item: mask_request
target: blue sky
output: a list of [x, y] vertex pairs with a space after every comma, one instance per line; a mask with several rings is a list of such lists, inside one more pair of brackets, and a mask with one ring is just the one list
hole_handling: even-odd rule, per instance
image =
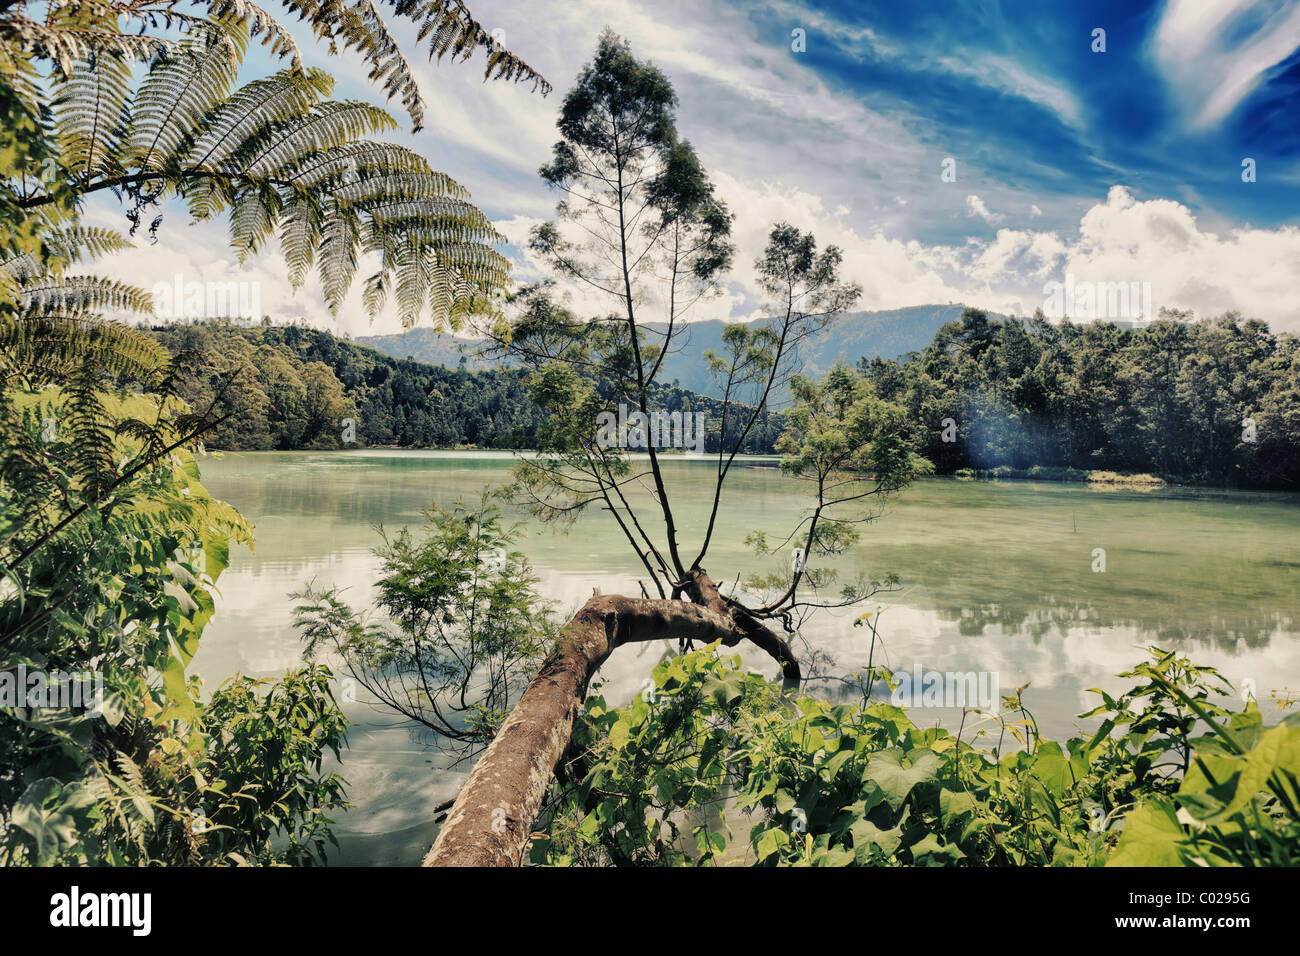
[[[550, 215], [555, 200], [535, 175], [555, 139], [554, 120], [562, 97], [608, 24], [668, 74], [680, 95], [679, 129], [695, 146], [736, 215], [737, 267], [722, 296], [700, 307], [694, 318], [750, 318], [763, 308], [750, 268], [772, 221], [788, 220], [845, 249], [845, 271], [865, 287], [862, 307], [871, 309], [956, 301], [1027, 314], [1043, 304], [1045, 283], [1066, 279], [1150, 282], [1155, 303], [1211, 315], [1233, 308], [1300, 332], [1300, 125], [1295, 122], [1300, 70], [1300, 0], [1153, 0], [1149, 2], [829, 2], [689, 0], [473, 0], [474, 15], [552, 80], [557, 90], [545, 99], [522, 85], [481, 82], [481, 63], [431, 65], [413, 54], [430, 109], [425, 131], [397, 135], [463, 184], [508, 237], [521, 280], [540, 274], [520, 247], [529, 227]], [[217, 229], [185, 226], [183, 215], [171, 217], [166, 249], [121, 257], [126, 273], [151, 286], [150, 272], [227, 272], [235, 268]], [[249, 265], [270, 311], [333, 326], [314, 289], [289, 290], [272, 257]], [[329, 56], [303, 35], [304, 54], [339, 77], [337, 95], [376, 98], [355, 58]], [[350, 306], [336, 323], [355, 334], [396, 328], [387, 316], [372, 327]], [[955, 160], [957, 181], [941, 182], [941, 163]], [[1242, 160], [1255, 160], [1256, 182], [1242, 182]], [[411, 31], [397, 30], [407, 52], [417, 49]], [[1105, 30], [1105, 52], [1092, 51], [1096, 29]], [[255, 56], [246, 73], [267, 69], [265, 57]], [[575, 306], [598, 308], [575, 291]]]
[[[1293, 3], [1244, 4], [1197, 50], [1188, 45], [1168, 58], [1159, 47], [1168, 6], [1162, 2], [1046, 3], [1020, 2], [966, 4], [810, 3], [827, 25], [814, 33], [806, 55], [808, 66], [840, 90], [884, 112], [897, 113], [918, 138], [937, 153], [970, 154], [979, 170], [971, 186], [1008, 190], [1032, 198], [1041, 208], [1103, 193], [1120, 178], [1142, 195], [1176, 197], [1228, 218], [1272, 226], [1289, 221], [1300, 208], [1300, 130], [1295, 113], [1300, 64], [1294, 49], [1276, 65], [1253, 59], [1261, 70], [1217, 121], [1197, 123], [1206, 96], [1217, 89], [1216, 75], [1189, 87], [1197, 60], [1212, 61], [1211, 75], [1249, 57], [1253, 44], [1295, 15]], [[790, 14], [759, 10], [752, 15], [761, 32], [781, 36]], [[1244, 157], [1253, 157], [1264, 172], [1258, 188], [1244, 188], [1240, 174]], [[918, 234], [952, 239], [946, 223], [916, 223]], [[1093, 30], [1105, 29], [1105, 52], [1094, 51]]]

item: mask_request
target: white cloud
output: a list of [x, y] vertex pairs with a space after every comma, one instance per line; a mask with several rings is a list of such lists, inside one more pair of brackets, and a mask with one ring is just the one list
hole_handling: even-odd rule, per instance
[[714, 173], [718, 192], [735, 214], [732, 235], [737, 248], [732, 279], [744, 296], [746, 310], [732, 314], [734, 319], [755, 317], [762, 310], [763, 296], [757, 285], [753, 265], [763, 252], [772, 225], [784, 221], [815, 235], [819, 246], [838, 245], [843, 253], [842, 275], [864, 286], [864, 308], [885, 307], [878, 304], [908, 300], [908, 304], [954, 300], [959, 291], [945, 281], [943, 273], [952, 261], [952, 249], [889, 238], [880, 232], [864, 233], [855, 228], [844, 210], [830, 210], [819, 195], [778, 182], [744, 180], [725, 173]]
[[1151, 282], [1155, 305], [1192, 309], [1204, 316], [1236, 308], [1246, 316], [1266, 319], [1277, 330], [1300, 332], [1300, 309], [1295, 290], [1300, 287], [1300, 227], [1286, 226], [1271, 230], [1241, 226], [1219, 234], [1201, 229], [1190, 209], [1166, 198], [1138, 202], [1124, 186], [1113, 186], [1105, 203], [1094, 206], [1081, 218], [1079, 239], [1070, 246], [1063, 270], [1087, 280]]
[[[1300, 311], [1295, 292], [1300, 286], [1300, 227], [1265, 229], [1244, 226], [1215, 232], [1202, 228], [1188, 206], [1168, 199], [1137, 200], [1126, 187], [1118, 186], [1081, 216], [1076, 235], [1063, 237], [1055, 231], [999, 229], [992, 240], [971, 238], [961, 245], [928, 244], [855, 228], [847, 208], [829, 207], [819, 195], [778, 181], [753, 181], [718, 171], [714, 176], [719, 193], [735, 213], [736, 264], [722, 295], [699, 302], [690, 318], [750, 319], [760, 314], [764, 302], [753, 271], [772, 224], [782, 220], [814, 233], [820, 245], [836, 244], [844, 251], [843, 277], [863, 285], [862, 309], [885, 309], [944, 302], [962, 302], [1003, 312], [1030, 313], [1044, 303], [1043, 283], [1071, 276], [1083, 282], [1151, 282], [1154, 306], [1190, 309], [1203, 316], [1233, 310], [1268, 321], [1276, 331], [1300, 332]], [[164, 223], [166, 241], [153, 245], [138, 240], [136, 248], [101, 260], [95, 268], [147, 289], [181, 274], [186, 282], [257, 282], [262, 310], [281, 320], [301, 317], [317, 327], [358, 335], [390, 333], [401, 329], [390, 309], [371, 325], [361, 310], [359, 289], [354, 289], [337, 320], [329, 314], [314, 280], [295, 292], [290, 286], [278, 252], [268, 252], [241, 267], [228, 248], [224, 224], [203, 223], [187, 226], [179, 210]], [[516, 278], [523, 283], [544, 277], [546, 270], [526, 246], [528, 233], [539, 217], [518, 216], [495, 223], [511, 243]], [[608, 311], [611, 300], [580, 285], [561, 285], [567, 304], [583, 316]], [[121, 220], [101, 208], [89, 214], [91, 223], [120, 226]]]
[[985, 245], [966, 271], [971, 277], [989, 283], [1035, 277], [1046, 277], [1064, 254], [1066, 247], [1055, 233], [1036, 232], [1001, 229], [992, 243]]
[[1048, 79], [1031, 74], [1020, 65], [1004, 57], [985, 53], [970, 53], [959, 56], [941, 57], [935, 62], [950, 73], [972, 80], [987, 88], [1030, 101], [1051, 111], [1065, 124], [1076, 129], [1083, 128], [1082, 107], [1072, 93]]
[[989, 224], [995, 224], [1005, 218], [1004, 215], [991, 212], [979, 196], [973, 194], [966, 197], [965, 202], [968, 217], [977, 217]]
[[1077, 279], [1095, 282], [1151, 282], [1154, 306], [1190, 309], [1203, 316], [1234, 309], [1269, 322], [1275, 330], [1300, 332], [1300, 309], [1294, 291], [1300, 287], [1300, 228], [1288, 225], [1274, 230], [1242, 227], [1216, 233], [1202, 228], [1188, 207], [1168, 199], [1136, 200], [1127, 188], [1118, 186], [1081, 216], [1075, 236], [1053, 231], [999, 229], [993, 240], [971, 239], [961, 245], [927, 244], [858, 231], [845, 216], [830, 212], [817, 195], [775, 182], [755, 183], [717, 174], [719, 191], [737, 213], [734, 235], [739, 249], [734, 277], [751, 307], [734, 318], [751, 317], [761, 301], [750, 266], [761, 250], [770, 222], [785, 221], [814, 232], [820, 244], [836, 244], [844, 250], [844, 276], [863, 285], [862, 309], [882, 309], [954, 301], [1017, 314], [1029, 313], [1044, 304], [1043, 283], [1073, 274]]
[[1264, 74], [1300, 47], [1300, 5], [1253, 0], [1168, 0], [1152, 40], [1152, 58], [1165, 76], [1174, 95], [1181, 99], [1194, 128], [1208, 128], [1222, 121], [1257, 86]]

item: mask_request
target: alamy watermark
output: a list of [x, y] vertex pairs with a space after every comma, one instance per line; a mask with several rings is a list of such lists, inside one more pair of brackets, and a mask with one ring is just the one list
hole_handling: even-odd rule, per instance
[[995, 672], [944, 672], [924, 670], [917, 664], [911, 673], [901, 672], [893, 674], [898, 683], [891, 693], [891, 704], [907, 708], [926, 707], [973, 707], [996, 716], [1001, 699], [999, 674]]
[[51, 927], [62, 928], [95, 927], [100, 928], [110, 927], [130, 928], [134, 937], [150, 936], [152, 898], [149, 892], [109, 892], [81, 891], [78, 885], [71, 885], [69, 892], [53, 894], [50, 899], [51, 910], [49, 920]]
[[620, 404], [617, 416], [611, 410], [599, 413], [596, 423], [599, 429], [595, 443], [602, 448], [624, 448], [632, 450], [645, 450], [653, 446], [656, 450], [668, 448], [689, 449], [700, 455], [705, 451], [705, 412], [690, 413], [653, 411], [647, 414], [637, 409], [630, 410], [626, 404]]
[[243, 280], [226, 282], [196, 281], [186, 282], [183, 274], [177, 272], [172, 283], [160, 282], [152, 287], [155, 314], [164, 319], [216, 319], [220, 318], [241, 319], [251, 322], [261, 319], [260, 282]]
[[68, 709], [84, 709], [91, 714], [103, 713], [104, 700], [103, 676], [100, 672], [82, 671], [77, 672], [30, 670], [23, 663], [13, 669], [0, 671], [0, 709], [25, 708]]
[[1067, 273], [1064, 283], [1049, 280], [1043, 287], [1044, 301], [1043, 312], [1049, 319], [1093, 319], [1148, 320], [1154, 317], [1151, 282], [1105, 282], [1077, 281], [1073, 273]]

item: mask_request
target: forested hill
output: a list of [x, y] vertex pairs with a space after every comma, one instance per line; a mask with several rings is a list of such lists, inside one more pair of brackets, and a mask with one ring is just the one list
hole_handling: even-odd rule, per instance
[[[356, 444], [433, 448], [465, 447], [535, 449], [543, 416], [528, 396], [523, 370], [506, 368], [477, 371], [447, 368], [390, 356], [310, 327], [290, 326], [238, 327], [222, 321], [156, 327], [151, 331], [171, 353], [191, 349], [200, 363], [200, 374], [184, 381], [182, 395], [195, 409], [207, 409], [229, 369], [241, 372], [219, 401], [216, 414], [228, 416], [206, 440], [211, 448], [232, 450], [330, 448], [344, 445], [343, 420], [353, 419]], [[721, 403], [679, 388], [664, 386], [653, 391], [656, 410], [706, 413], [707, 450], [716, 450]], [[782, 422], [778, 416], [763, 416], [743, 446], [747, 453], [771, 453]]]
[[[1286, 489], [1300, 488], [1300, 341], [1254, 320], [1159, 321], [1135, 330], [1102, 323], [1056, 325], [1039, 319], [1003, 321], [969, 308], [916, 350], [896, 360], [865, 353], [856, 361], [881, 396], [902, 406], [913, 446], [944, 475], [968, 468], [1008, 474], [1101, 471], [1151, 474], [1182, 483]], [[542, 416], [528, 397], [522, 369], [451, 369], [390, 356], [312, 328], [274, 326], [249, 329], [213, 322], [154, 330], [169, 350], [196, 349], [205, 371], [185, 394], [196, 408], [206, 408], [227, 367], [245, 370], [218, 407], [231, 414], [208, 443], [218, 449], [277, 449], [340, 446], [342, 419], [354, 418], [357, 444], [426, 447], [536, 448]], [[706, 412], [707, 450], [716, 450], [721, 402], [676, 386], [660, 386], [654, 397], [660, 410]], [[776, 414], [761, 419], [743, 449], [749, 453], [771, 453], [784, 418]], [[805, 371], [822, 372], [810, 361]]]
[[[960, 318], [962, 305], [927, 305], [885, 311], [845, 313], [824, 329], [801, 343], [801, 356], [808, 374], [820, 377], [839, 360], [852, 364], [862, 357], [896, 358], [925, 348], [944, 324]], [[453, 368], [460, 366], [463, 358], [467, 370], [494, 367], [477, 354], [479, 341], [417, 327], [403, 334], [358, 338], [358, 342], [398, 358], [409, 358]], [[706, 350], [721, 349], [722, 321], [691, 322], [684, 337], [674, 340], [674, 349], [665, 362], [660, 380], [703, 395], [720, 397], [719, 387], [709, 373], [703, 355]], [[661, 328], [650, 322], [648, 329]]]
[[450, 368], [465, 368], [470, 371], [501, 367], [502, 362], [498, 359], [489, 359], [480, 355], [481, 340], [438, 331], [426, 326], [418, 326], [403, 333], [397, 334], [358, 337], [355, 342], [395, 358], [406, 358], [425, 363]]
[[194, 349], [202, 363], [203, 374], [186, 384], [185, 396], [196, 409], [206, 408], [228, 369], [240, 369], [240, 374], [217, 407], [221, 413], [231, 413], [206, 443], [213, 448], [244, 450], [337, 447], [342, 443], [342, 419], [354, 419], [358, 445], [526, 447], [534, 443], [541, 415], [528, 398], [519, 372], [467, 372], [396, 359], [314, 328], [293, 326], [240, 328], [221, 321], [154, 328], [153, 332], [169, 350]]
[[1202, 321], [1164, 320], [1131, 330], [1107, 323], [1055, 324], [1039, 319], [1000, 322], [977, 310], [966, 310], [960, 321], [944, 326], [925, 349], [900, 361], [866, 357], [858, 362], [881, 396], [904, 406], [916, 449], [945, 474], [961, 469], [1072, 469], [1154, 474], [1176, 482], [1295, 490], [1300, 487], [1300, 340], [1289, 334], [1273, 334], [1265, 323], [1228, 316]]

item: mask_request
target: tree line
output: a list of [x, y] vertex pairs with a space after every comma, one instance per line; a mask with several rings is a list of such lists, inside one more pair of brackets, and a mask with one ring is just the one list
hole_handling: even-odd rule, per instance
[[[194, 408], [216, 407], [222, 419], [206, 440], [209, 447], [227, 450], [279, 450], [341, 447], [353, 440], [359, 445], [440, 448], [536, 449], [545, 413], [530, 397], [524, 368], [506, 368], [478, 371], [445, 368], [409, 359], [397, 359], [312, 327], [268, 325], [246, 328], [217, 320], [155, 327], [151, 332], [172, 355], [189, 354], [198, 367], [179, 384], [181, 394]], [[705, 412], [706, 451], [717, 451], [723, 403], [673, 384], [657, 386], [654, 407], [665, 412]], [[780, 414], [764, 414], [745, 440], [746, 453], [773, 454], [782, 421]], [[344, 422], [351, 420], [355, 434], [345, 431]]]
[[[1043, 318], [999, 320], [978, 309], [967, 309], [959, 320], [942, 326], [928, 347], [895, 360], [863, 356], [856, 364], [882, 399], [902, 406], [913, 447], [943, 475], [971, 469], [996, 475], [1077, 477], [1094, 470], [1156, 475], [1179, 483], [1286, 489], [1300, 484], [1300, 339], [1232, 314], [1197, 322], [1177, 313], [1136, 330], [1105, 323], [1052, 323]], [[512, 367], [470, 372], [390, 357], [318, 329], [296, 326], [245, 328], [214, 321], [155, 327], [153, 333], [170, 352], [200, 354], [203, 373], [186, 380], [181, 392], [194, 408], [215, 402], [227, 416], [208, 439], [211, 447], [235, 450], [329, 448], [344, 445], [342, 421], [353, 420], [357, 444], [427, 448], [462, 447], [536, 449], [545, 415], [529, 394], [526, 369]], [[723, 403], [672, 383], [657, 386], [656, 403], [662, 411], [706, 412], [706, 450], [717, 451]], [[744, 443], [745, 454], [772, 454], [787, 416], [775, 409], [759, 419]], [[218, 399], [230, 369], [242, 371]]]
[[858, 364], [882, 398], [905, 407], [914, 447], [942, 474], [968, 468], [1006, 473], [1104, 469], [1125, 473], [1150, 473], [1180, 483], [1294, 490], [1300, 480], [1300, 340], [1288, 333], [1274, 334], [1264, 322], [1231, 314], [1195, 321], [1186, 313], [1167, 312], [1148, 326], [1131, 329], [1105, 323], [1051, 323], [1040, 315], [1028, 320], [993, 320], [983, 311], [967, 308], [959, 320], [943, 326], [926, 349], [895, 360], [863, 357]]

